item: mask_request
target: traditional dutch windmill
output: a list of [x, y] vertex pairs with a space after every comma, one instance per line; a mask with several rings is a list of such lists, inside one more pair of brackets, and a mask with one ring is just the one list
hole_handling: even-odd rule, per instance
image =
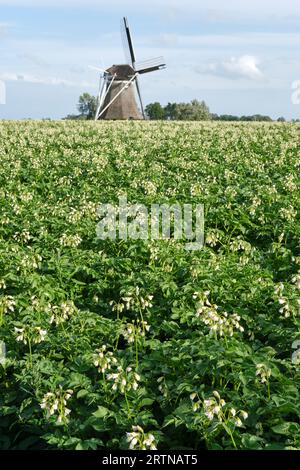
[[[135, 119], [133, 120], [145, 119], [145, 115], [142, 100], [138, 79], [138, 75], [144, 74], [165, 68], [166, 66], [162, 57], [142, 62], [136, 62], [132, 39], [127, 19], [123, 17], [122, 24], [122, 34], [127, 63], [119, 65], [114, 65], [106, 70], [95, 68], [96, 70], [101, 71], [97, 110], [95, 116], [95, 120], [103, 119], [110, 120], [124, 120]], [[140, 105], [140, 111], [136, 101], [135, 90], [136, 90]]]

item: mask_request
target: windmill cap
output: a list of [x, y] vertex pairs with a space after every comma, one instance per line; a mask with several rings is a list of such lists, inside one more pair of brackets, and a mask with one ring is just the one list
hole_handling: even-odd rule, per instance
[[116, 75], [116, 78], [120, 80], [127, 80], [131, 78], [135, 73], [135, 70], [130, 65], [126, 64], [123, 64], [119, 65], [114, 65], [107, 69], [107, 72], [112, 75]]

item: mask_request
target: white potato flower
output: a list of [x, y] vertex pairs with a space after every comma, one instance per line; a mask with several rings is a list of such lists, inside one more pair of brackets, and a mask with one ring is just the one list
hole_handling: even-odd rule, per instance
[[132, 432], [130, 432], [126, 433], [127, 439], [128, 444], [129, 442], [129, 449], [132, 450], [156, 450], [157, 448], [157, 444], [154, 435], [151, 433], [145, 433], [143, 429], [139, 426], [132, 426]]
[[68, 421], [68, 417], [72, 411], [67, 407], [67, 401], [71, 398], [73, 394], [73, 390], [69, 389], [63, 390], [62, 386], [58, 386], [60, 387], [54, 392], [47, 392], [44, 396], [40, 404], [41, 409], [45, 410], [46, 414], [48, 418], [56, 414], [58, 415], [56, 421], [58, 425], [62, 423], [66, 424]]

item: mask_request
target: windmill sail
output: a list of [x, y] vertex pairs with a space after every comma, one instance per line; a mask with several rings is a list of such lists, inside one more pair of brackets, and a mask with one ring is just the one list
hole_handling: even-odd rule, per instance
[[141, 111], [144, 119], [146, 118], [144, 109], [143, 104], [140, 88], [138, 79], [136, 76], [136, 82], [135, 80], [136, 84], [137, 92], [139, 98]]
[[129, 26], [127, 18], [124, 17], [122, 21], [122, 33], [124, 49], [125, 54], [126, 58], [128, 61], [128, 63], [134, 67], [134, 65], [136, 61], [135, 54], [133, 46], [133, 43]]
[[157, 58], [155, 58], [140, 62], [136, 63], [135, 66], [135, 70], [140, 74], [148, 73], [153, 71], [160, 70], [166, 68], [166, 65], [162, 56]]

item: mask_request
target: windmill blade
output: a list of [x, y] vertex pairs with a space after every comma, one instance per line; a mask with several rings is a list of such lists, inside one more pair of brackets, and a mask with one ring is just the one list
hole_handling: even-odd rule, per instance
[[92, 70], [93, 70], [103, 73], [108, 73], [107, 71], [101, 68], [95, 66], [89, 65], [88, 67]]
[[132, 67], [135, 68], [135, 61], [136, 61], [134, 49], [128, 21], [126, 17], [124, 17], [122, 21], [122, 36], [124, 48], [125, 55], [127, 60]]
[[136, 71], [140, 74], [142, 74], [147, 73], [166, 68], [166, 65], [163, 57], [160, 57], [156, 58], [136, 63]]
[[148, 67], [143, 69], [139, 69], [136, 71], [140, 74], [143, 74], [153, 72], [159, 70], [161, 70], [165, 68], [165, 66], [161, 65], [163, 66], [158, 66]]
[[142, 114], [144, 119], [146, 118], [145, 115], [145, 113], [142, 99], [139, 83], [137, 76], [135, 81], [138, 95], [140, 103], [141, 109]]

